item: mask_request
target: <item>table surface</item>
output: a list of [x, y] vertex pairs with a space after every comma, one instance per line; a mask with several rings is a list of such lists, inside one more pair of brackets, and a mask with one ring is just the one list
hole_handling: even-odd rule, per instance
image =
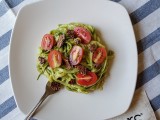
[[[160, 0], [111, 0], [118, 3], [124, 6], [127, 10], [130, 16], [133, 26], [135, 33], [137, 43], [138, 53], [138, 73], [136, 90], [143, 88], [146, 92], [152, 107], [158, 119], [160, 119]], [[9, 46], [11, 33], [13, 28], [17, 13], [23, 6], [32, 2], [35, 2], [39, 0], [0, 0], [0, 119], [5, 120], [18, 120], [22, 119], [21, 113], [17, 107], [13, 96], [8, 69], [8, 62]]]

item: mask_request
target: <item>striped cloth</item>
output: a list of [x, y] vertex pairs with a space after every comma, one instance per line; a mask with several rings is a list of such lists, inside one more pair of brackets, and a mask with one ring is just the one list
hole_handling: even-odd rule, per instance
[[[125, 7], [128, 11], [132, 22], [136, 37], [138, 49], [138, 76], [137, 85], [136, 89], [144, 89], [146, 92], [152, 107], [155, 113], [156, 117], [160, 120], [160, 0], [111, 0], [117, 2]], [[18, 109], [14, 99], [10, 82], [10, 79], [8, 71], [8, 56], [10, 37], [15, 20], [18, 10], [25, 5], [29, 3], [37, 1], [38, 0], [0, 0], [0, 120], [21, 120], [25, 117], [23, 116]]]

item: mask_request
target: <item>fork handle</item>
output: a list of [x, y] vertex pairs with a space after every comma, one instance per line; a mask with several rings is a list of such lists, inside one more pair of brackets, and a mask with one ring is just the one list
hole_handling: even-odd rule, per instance
[[31, 118], [35, 113], [39, 107], [43, 102], [49, 95], [47, 92], [45, 92], [39, 101], [36, 105], [29, 113], [24, 120], [30, 120]]

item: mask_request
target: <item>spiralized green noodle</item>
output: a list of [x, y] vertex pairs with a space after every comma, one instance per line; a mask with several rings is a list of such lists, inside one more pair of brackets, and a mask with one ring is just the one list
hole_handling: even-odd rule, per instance
[[[37, 59], [37, 70], [38, 70], [40, 74], [39, 73], [38, 80], [40, 76], [40, 75], [44, 74], [51, 82], [55, 81], [65, 86], [68, 90], [78, 92], [84, 93], [88, 93], [97, 89], [101, 89], [103, 88], [104, 80], [105, 75], [108, 74], [108, 69], [110, 62], [113, 58], [114, 55], [112, 51], [108, 50], [108, 55], [102, 64], [100, 68], [96, 68], [93, 63], [92, 58], [93, 54], [94, 53], [90, 52], [89, 47], [91, 44], [94, 44], [99, 47], [105, 47], [101, 42], [100, 38], [97, 34], [95, 30], [95, 28], [90, 25], [83, 24], [79, 23], [71, 23], [69, 24], [59, 24], [57, 29], [50, 31], [50, 34], [54, 35], [56, 41], [58, 41], [59, 37], [61, 34], [65, 34], [66, 35], [67, 30], [73, 30], [76, 26], [80, 26], [85, 28], [86, 29], [91, 33], [92, 39], [90, 43], [88, 44], [79, 44], [84, 50], [84, 55], [80, 64], [84, 66], [89, 70], [92, 72], [95, 72], [98, 78], [97, 82], [93, 85], [88, 87], [81, 86], [77, 84], [72, 84], [74, 85], [69, 84], [69, 81], [75, 79], [76, 81], [76, 74], [78, 73], [78, 69], [73, 67], [71, 69], [67, 69], [63, 64], [59, 67], [54, 69], [49, 66], [48, 62], [47, 62], [44, 64], [40, 64], [40, 63]], [[68, 57], [73, 46], [77, 44], [74, 41], [74, 39], [68, 38], [66, 36], [66, 39], [62, 47], [58, 48], [60, 47], [54, 46], [52, 49], [59, 51], [66, 57]], [[46, 51], [39, 47], [39, 51], [38, 56], [45, 58], [47, 61], [48, 57], [49, 51]]]

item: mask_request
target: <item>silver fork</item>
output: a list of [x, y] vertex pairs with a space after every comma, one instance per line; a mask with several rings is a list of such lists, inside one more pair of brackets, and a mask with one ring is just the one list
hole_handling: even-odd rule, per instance
[[55, 82], [50, 82], [48, 81], [46, 85], [45, 93], [43, 95], [39, 101], [35, 106], [29, 113], [24, 120], [30, 120], [31, 116], [32, 118], [34, 114], [35, 115], [36, 112], [39, 107], [48, 96], [55, 93], [60, 90], [61, 86], [59, 83]]

